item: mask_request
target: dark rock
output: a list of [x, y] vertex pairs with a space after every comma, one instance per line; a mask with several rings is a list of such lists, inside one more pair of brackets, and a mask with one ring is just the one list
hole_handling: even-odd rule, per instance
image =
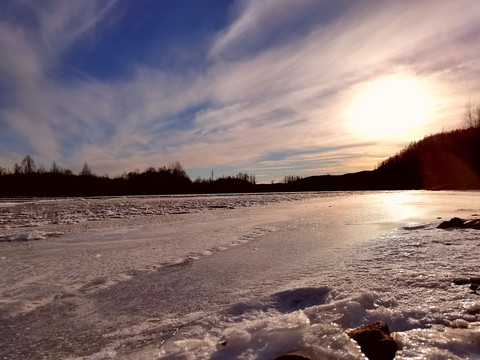
[[480, 295], [476, 292], [480, 289], [480, 278], [478, 277], [471, 277], [467, 278], [461, 278], [453, 279], [452, 282], [456, 285], [470, 285], [469, 288], [472, 292], [473, 294]]
[[465, 220], [464, 227], [469, 228], [476, 229], [480, 229], [480, 220], [478, 219], [475, 219], [466, 221]]
[[465, 220], [463, 220], [457, 217], [455, 217], [448, 221], [444, 221], [437, 226], [437, 228], [443, 229], [450, 228], [463, 228], [465, 223]]
[[469, 277], [465, 278], [456, 278], [451, 281], [456, 285], [465, 285], [470, 284], [480, 286], [480, 277]]
[[285, 355], [281, 355], [281, 356], [276, 358], [275, 360], [311, 360], [310, 358], [303, 355], [291, 354], [287, 354]]
[[381, 321], [377, 321], [360, 327], [347, 332], [348, 335], [358, 343], [363, 353], [367, 356], [369, 360], [389, 360], [394, 359], [397, 349], [397, 345], [391, 336], [390, 331], [385, 322]]
[[452, 282], [456, 285], [463, 285], [470, 284], [470, 282], [469, 278], [456, 278], [458, 279], [453, 279]]
[[457, 217], [455, 217], [448, 221], [444, 221], [437, 226], [437, 228], [443, 229], [454, 228], [463, 228], [478, 229], [480, 230], [480, 219], [464, 220]]

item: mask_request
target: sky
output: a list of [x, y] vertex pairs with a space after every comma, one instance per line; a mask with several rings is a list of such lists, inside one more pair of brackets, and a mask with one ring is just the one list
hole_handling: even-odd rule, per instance
[[2, 0], [0, 6], [0, 166], [10, 168], [28, 154], [48, 170], [53, 162], [77, 173], [86, 161], [94, 173], [115, 175], [152, 166], [157, 167], [179, 160], [192, 179], [246, 172], [256, 175], [258, 182], [280, 181], [286, 175], [310, 176], [370, 170], [411, 142], [430, 134], [460, 127], [466, 102], [480, 100], [480, 1], [474, 0], [260, 0], [81, 0]]

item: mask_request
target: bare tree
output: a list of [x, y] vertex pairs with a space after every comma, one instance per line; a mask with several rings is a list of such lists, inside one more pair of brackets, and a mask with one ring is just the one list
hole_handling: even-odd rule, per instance
[[36, 167], [35, 163], [33, 159], [30, 155], [27, 155], [22, 161], [20, 167], [20, 172], [27, 174], [33, 173], [36, 171]]
[[479, 128], [480, 126], [480, 105], [475, 103], [471, 101], [468, 101], [465, 106], [465, 110], [463, 119], [465, 127], [466, 128]]
[[282, 182], [285, 184], [289, 184], [294, 183], [302, 179], [300, 176], [294, 175], [288, 175], [286, 176], [285, 176]]
[[21, 169], [20, 165], [17, 164], [19, 163], [15, 163], [13, 169], [14, 174], [19, 174], [21, 173]]
[[88, 162], [85, 162], [83, 167], [82, 170], [81, 170], [79, 175], [82, 176], [91, 176], [92, 174], [92, 172], [90, 168], [87, 163]]
[[173, 175], [180, 178], [181, 177], [186, 178], [187, 176], [187, 174], [182, 165], [177, 161], [173, 162], [171, 162], [168, 167], [168, 171]]
[[60, 168], [56, 163], [57, 162], [53, 162], [52, 165], [50, 172], [55, 173], [53, 174], [57, 174], [60, 173], [61, 169]]

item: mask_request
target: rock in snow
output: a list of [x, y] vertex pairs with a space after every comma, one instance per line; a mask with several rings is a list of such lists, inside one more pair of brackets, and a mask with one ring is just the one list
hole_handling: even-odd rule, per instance
[[468, 278], [457, 278], [452, 280], [452, 282], [456, 285], [470, 285], [469, 289], [473, 291], [472, 293], [478, 295], [480, 295], [476, 292], [480, 289], [480, 278], [478, 277], [470, 277]]
[[279, 357], [278, 357], [274, 360], [309, 360], [311, 359], [302, 355], [292, 354], [286, 354], [288, 355], [283, 355]]
[[468, 277], [466, 278], [456, 278], [451, 281], [456, 285], [460, 285], [473, 284], [480, 286], [480, 277]]
[[455, 217], [448, 221], [444, 221], [437, 226], [437, 228], [443, 229], [452, 228], [465, 228], [480, 229], [480, 220], [476, 219], [470, 220], [464, 220], [457, 217]]
[[476, 219], [472, 219], [474, 220], [468, 220], [464, 223], [464, 227], [468, 228], [479, 229], [480, 229], [480, 220]]
[[444, 221], [437, 226], [437, 228], [443, 229], [450, 228], [463, 228], [465, 220], [463, 220], [457, 217], [455, 217], [448, 221]]
[[394, 359], [397, 349], [397, 345], [391, 336], [390, 331], [386, 323], [382, 321], [378, 321], [359, 327], [346, 333], [359, 344], [362, 351], [368, 358], [370, 360], [389, 360]]

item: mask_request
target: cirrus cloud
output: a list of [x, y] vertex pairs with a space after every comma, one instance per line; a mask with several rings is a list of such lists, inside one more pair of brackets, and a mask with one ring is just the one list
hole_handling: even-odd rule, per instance
[[[59, 2], [7, 2], [1, 6], [10, 15], [0, 17], [0, 45], [5, 51], [0, 56], [0, 157], [3, 166], [9, 166], [29, 152], [46, 166], [53, 161], [77, 170], [86, 160], [95, 172], [117, 174], [127, 170], [162, 165], [177, 159], [188, 168], [192, 176], [209, 174], [211, 169], [222, 169], [227, 172], [250, 170], [263, 174], [262, 181], [280, 178], [287, 174], [339, 173], [371, 168], [409, 142], [429, 133], [458, 125], [465, 101], [479, 95], [480, 62], [475, 58], [480, 48], [478, 19], [480, 4], [475, 1], [386, 1], [340, 2], [335, 6], [325, 1], [251, 1], [233, 2], [225, 15], [226, 23], [213, 37], [209, 32], [197, 46], [203, 47], [205, 59], [200, 66], [168, 67], [168, 48], [160, 65], [139, 57], [124, 64], [123, 70], [114, 77], [98, 77], [87, 68], [71, 67], [66, 60], [70, 53], [84, 50], [93, 60], [102, 58], [111, 46], [108, 35], [123, 30], [129, 13], [124, 4], [113, 1]], [[421, 127], [393, 138], [372, 140], [355, 133], [348, 126], [343, 116], [358, 88], [376, 78], [390, 74], [406, 74], [420, 79], [430, 90], [432, 98], [430, 117]], [[135, 55], [136, 42], [123, 44]], [[189, 47], [182, 49], [188, 55]]]

